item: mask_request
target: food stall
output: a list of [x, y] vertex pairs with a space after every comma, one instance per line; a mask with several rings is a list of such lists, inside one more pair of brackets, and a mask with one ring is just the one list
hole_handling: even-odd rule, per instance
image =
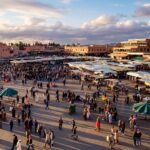
[[146, 80], [145, 83], [145, 91], [148, 93], [150, 93], [150, 79], [148, 80]]
[[120, 85], [120, 84], [119, 80], [115, 79], [105, 79], [106, 85], [106, 86], [112, 90], [119, 85]]

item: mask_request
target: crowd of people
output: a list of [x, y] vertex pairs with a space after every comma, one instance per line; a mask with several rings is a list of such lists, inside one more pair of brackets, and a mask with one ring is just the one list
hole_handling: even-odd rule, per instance
[[[56, 101], [59, 102], [63, 101], [70, 104], [74, 104], [77, 100], [83, 103], [83, 121], [92, 120], [91, 116], [94, 111], [97, 115], [96, 124], [96, 131], [100, 132], [102, 130], [101, 126], [101, 122], [107, 123], [111, 125], [110, 134], [106, 138], [112, 150], [115, 144], [120, 144], [119, 138], [120, 134], [125, 135], [125, 131], [127, 122], [122, 118], [118, 114], [117, 107], [117, 103], [121, 95], [125, 95], [125, 103], [128, 104], [129, 100], [129, 89], [125, 86], [118, 90], [109, 91], [113, 94], [111, 98], [107, 98], [107, 91], [101, 86], [96, 86], [97, 91], [94, 91], [92, 95], [85, 94], [85, 98], [81, 98], [79, 94], [78, 96], [72, 89], [67, 90], [59, 91], [56, 81], [58, 80], [62, 81], [63, 86], [65, 87], [67, 83], [67, 79], [72, 77], [68, 67], [60, 66], [54, 66], [44, 65], [34, 64], [36, 65], [29, 66], [27, 65], [19, 67], [14, 66], [10, 67], [9, 64], [1, 73], [1, 78], [4, 74], [4, 72], [8, 72], [11, 76], [11, 80], [14, 82], [21, 79], [22, 81], [22, 85], [25, 86], [29, 80], [33, 81], [33, 86], [30, 91], [26, 90], [25, 96], [21, 97], [17, 94], [16, 100], [10, 107], [9, 111], [11, 112], [12, 116], [9, 122], [10, 128], [10, 132], [13, 132], [14, 125], [16, 122], [13, 120], [17, 120], [17, 125], [24, 127], [24, 131], [26, 139], [27, 150], [33, 150], [34, 148], [33, 135], [37, 135], [41, 138], [45, 139], [44, 142], [44, 147], [46, 148], [48, 144], [50, 148], [54, 145], [55, 133], [50, 127], [47, 127], [38, 120], [33, 120], [32, 109], [33, 105], [31, 99], [35, 102], [38, 102], [38, 93], [40, 89], [44, 89], [42, 81], [47, 81], [45, 93], [44, 91], [43, 96], [44, 94], [43, 102], [45, 105], [45, 109], [49, 110], [49, 104], [51, 99], [49, 90], [55, 85], [56, 89]], [[141, 138], [142, 134], [139, 128], [137, 116], [130, 115], [128, 124], [133, 134], [133, 143], [136, 147], [136, 145], [141, 145]], [[14, 137], [12, 147], [11, 149], [13, 150], [17, 147], [17, 150], [22, 150], [21, 138], [20, 140], [15, 133], [13, 136]], [[2, 121], [7, 121], [6, 116], [6, 112], [4, 104], [0, 103], [0, 127], [2, 127]], [[77, 125], [74, 119], [72, 121], [72, 138], [78, 140]], [[91, 90], [91, 84], [89, 87], [89, 83], [81, 80], [81, 75], [77, 79], [81, 86], [81, 90], [85, 90], [84, 88], [86, 85], [88, 90]], [[62, 116], [58, 121], [58, 129], [61, 130], [63, 129], [64, 122]], [[140, 101], [135, 88], [136, 98], [134, 94], [135, 101]], [[101, 96], [105, 97], [102, 103], [98, 102], [99, 97], [103, 97]]]

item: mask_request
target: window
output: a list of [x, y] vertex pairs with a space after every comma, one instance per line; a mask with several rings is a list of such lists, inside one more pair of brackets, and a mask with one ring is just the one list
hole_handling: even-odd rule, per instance
[[13, 52], [13, 50], [8, 51], [10, 52], [11, 55]]

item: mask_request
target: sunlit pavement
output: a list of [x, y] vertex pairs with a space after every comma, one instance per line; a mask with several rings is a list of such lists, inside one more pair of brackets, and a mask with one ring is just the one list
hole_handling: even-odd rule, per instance
[[[95, 122], [97, 114], [96, 113], [92, 114], [90, 121], [84, 121], [82, 117], [82, 109], [83, 107], [81, 103], [77, 103], [77, 113], [73, 115], [69, 115], [68, 110], [69, 104], [66, 102], [62, 102], [58, 103], [55, 99], [56, 99], [55, 92], [57, 88], [61, 91], [66, 90], [71, 90], [78, 94], [83, 96], [87, 93], [90, 94], [96, 89], [92, 87], [92, 91], [88, 91], [86, 86], [85, 91], [81, 91], [81, 87], [77, 81], [68, 80], [66, 87], [63, 87], [61, 83], [57, 83], [58, 87], [56, 88], [52, 88], [50, 91], [51, 98], [49, 110], [45, 110], [45, 107], [43, 101], [43, 94], [38, 94], [38, 96], [42, 98], [36, 103], [33, 101], [32, 113], [33, 119], [37, 118], [36, 119], [45, 126], [54, 130], [55, 134], [55, 140], [53, 150], [105, 150], [109, 149], [109, 145], [106, 141], [106, 137], [110, 132], [111, 125], [107, 124], [106, 122], [102, 121], [101, 130], [100, 132], [95, 131]], [[113, 147], [117, 150], [149, 150], [150, 148], [150, 128], [149, 130], [150, 125], [150, 121], [140, 119], [138, 125], [142, 132], [142, 146], [138, 147], [133, 146], [133, 142], [132, 137], [133, 133], [129, 130], [129, 126], [126, 122], [126, 128], [125, 135], [120, 135], [120, 143]], [[0, 129], [0, 150], [10, 150], [12, 145], [13, 136], [14, 132], [22, 141], [23, 149], [26, 149], [26, 140], [24, 131], [24, 127], [23, 123], [20, 127], [17, 126], [17, 122], [15, 121], [15, 125], [13, 133], [9, 132], [9, 122], [11, 114], [7, 113], [8, 118], [7, 122], [3, 122], [3, 129]], [[127, 122], [128, 117], [131, 113], [131, 106], [124, 105], [124, 96], [120, 96], [118, 103], [117, 101], [117, 105], [119, 116], [119, 118], [125, 119]], [[5, 84], [5, 86], [10, 87], [16, 88], [21, 96], [25, 95], [26, 89], [32, 86], [30, 83], [24, 88], [21, 83], [17, 81], [17, 84], [9, 83], [11, 84]], [[35, 150], [44, 150], [44, 139], [41, 140], [37, 135], [33, 134], [33, 142], [35, 146]], [[79, 136], [78, 141], [72, 140], [71, 135], [72, 121], [73, 117], [76, 121], [77, 127], [77, 132]], [[58, 121], [61, 115], [64, 119], [63, 130], [59, 131], [58, 128]], [[129, 87], [134, 85], [128, 81], [124, 81]], [[112, 96], [111, 92], [108, 92], [108, 97], [111, 98]], [[47, 149], [49, 149], [48, 147], [47, 145]], [[42, 90], [45, 91], [46, 89]], [[7, 111], [8, 111], [8, 106]]]

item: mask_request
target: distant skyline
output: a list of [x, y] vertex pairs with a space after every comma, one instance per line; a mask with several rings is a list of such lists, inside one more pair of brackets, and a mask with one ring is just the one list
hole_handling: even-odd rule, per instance
[[114, 43], [126, 40], [130, 38], [143, 38], [150, 37], [150, 0], [0, 0], [0, 41], [7, 42], [23, 41], [28, 42], [40, 41], [45, 42], [49, 41], [52, 42], [57, 42], [63, 44], [79, 43], [84, 44], [95, 44]]

